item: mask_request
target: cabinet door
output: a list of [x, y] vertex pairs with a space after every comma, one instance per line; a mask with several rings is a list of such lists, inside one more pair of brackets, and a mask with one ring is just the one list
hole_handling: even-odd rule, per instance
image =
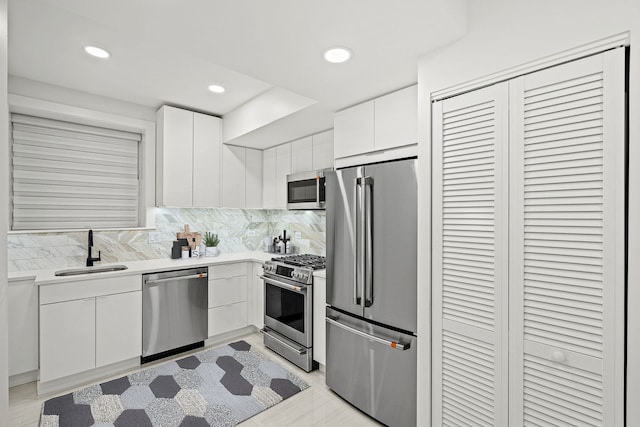
[[375, 150], [381, 150], [409, 145], [413, 144], [417, 144], [417, 106], [418, 102], [417, 97], [417, 86], [415, 85], [378, 98], [374, 100], [375, 108]]
[[260, 150], [246, 148], [246, 160], [245, 164], [246, 176], [246, 183], [245, 208], [262, 208], [263, 191], [262, 186], [263, 164], [262, 151]]
[[40, 306], [40, 381], [44, 382], [53, 380], [94, 368], [96, 355], [95, 340], [95, 297], [86, 299], [50, 304]]
[[263, 195], [262, 199], [263, 203], [263, 207], [268, 209], [276, 207], [276, 167], [277, 169], [276, 160], [276, 147], [263, 150], [262, 187]]
[[96, 297], [96, 367], [104, 366], [142, 355], [142, 291]]
[[311, 136], [291, 142], [291, 173], [304, 172], [311, 171], [313, 166], [313, 146], [312, 137]]
[[624, 425], [624, 388], [625, 196], [625, 127], [624, 49], [618, 49], [527, 75], [511, 82], [511, 210], [510, 258], [511, 367], [511, 425]]
[[194, 117], [193, 130], [193, 207], [218, 207], [221, 205], [220, 196], [220, 176], [221, 154], [221, 121], [219, 118], [199, 113], [193, 113]]
[[223, 191], [222, 198], [222, 203], [224, 207], [235, 208], [244, 208], [245, 204], [246, 186], [245, 167], [246, 157], [245, 159], [246, 150], [244, 147], [240, 147], [228, 145], [223, 145], [222, 151], [223, 153], [222, 159], [223, 163], [222, 168], [223, 173], [222, 178]]
[[33, 371], [38, 369], [38, 288], [32, 279], [22, 281], [10, 281], [7, 292], [8, 302], [7, 306], [9, 322], [8, 327], [9, 373], [10, 376]]
[[507, 304], [508, 258], [507, 152], [508, 122], [507, 118], [508, 84], [502, 83], [435, 103], [433, 109], [433, 380], [433, 425], [506, 426], [508, 421], [508, 341]]
[[157, 113], [157, 124], [158, 128], [157, 143], [157, 182], [158, 186], [157, 193], [157, 203], [161, 206], [190, 207], [193, 203], [192, 196], [193, 189], [192, 182], [193, 148], [193, 112], [167, 106], [163, 106]]
[[374, 101], [369, 101], [344, 110], [336, 113], [334, 119], [334, 154], [336, 159], [349, 156], [370, 152], [374, 150]]
[[276, 191], [276, 208], [280, 208], [282, 209], [286, 208], [287, 202], [287, 185], [286, 176], [291, 173], [291, 144], [287, 143], [276, 147], [276, 179], [275, 183]]
[[313, 159], [312, 170], [319, 170], [333, 167], [334, 159], [333, 153], [334, 133], [332, 130], [313, 135]]
[[326, 297], [326, 279], [314, 276], [313, 283], [313, 359], [322, 365], [326, 365], [326, 323], [325, 319]]
[[264, 285], [262, 280], [260, 277], [263, 271], [261, 263], [252, 263], [248, 265], [248, 322], [257, 328], [260, 329], [264, 327]]

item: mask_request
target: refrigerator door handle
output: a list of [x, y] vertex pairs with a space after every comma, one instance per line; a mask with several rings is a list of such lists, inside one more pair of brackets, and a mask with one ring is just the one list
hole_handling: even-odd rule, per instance
[[372, 177], [365, 177], [362, 179], [364, 188], [363, 192], [364, 220], [364, 226], [365, 234], [364, 239], [365, 243], [364, 252], [365, 273], [364, 280], [364, 307], [371, 307], [374, 301], [373, 288], [373, 231], [372, 227], [373, 213], [372, 201], [373, 193], [373, 187], [374, 181]]
[[355, 253], [354, 262], [355, 262], [354, 269], [354, 281], [353, 279], [354, 288], [353, 303], [356, 305], [361, 305], [361, 298], [358, 292], [359, 287], [362, 276], [360, 269], [363, 264], [360, 261], [361, 251], [362, 253], [360, 241], [362, 234], [360, 230], [361, 216], [362, 207], [360, 203], [362, 196], [361, 178], [356, 176], [354, 186], [355, 224], [354, 231]]
[[327, 316], [325, 321], [335, 326], [362, 337], [373, 341], [390, 347], [399, 350], [404, 351], [410, 349], [410, 343], [403, 343], [387, 340], [361, 331], [355, 328], [345, 325], [334, 319], [328, 316]]
[[367, 210], [365, 205], [366, 181], [365, 177], [358, 178], [359, 197], [357, 200], [357, 246], [357, 258], [358, 278], [361, 298], [360, 299], [360, 305], [364, 308], [366, 305], [366, 286], [367, 270], [368, 266], [367, 261], [367, 233], [366, 229], [367, 219]]

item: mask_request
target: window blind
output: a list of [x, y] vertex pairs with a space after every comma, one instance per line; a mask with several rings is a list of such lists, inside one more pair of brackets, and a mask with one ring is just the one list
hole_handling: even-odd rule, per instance
[[138, 157], [141, 135], [122, 131], [30, 116], [12, 114], [12, 205], [12, 230], [114, 228], [138, 227], [139, 223], [139, 162]]

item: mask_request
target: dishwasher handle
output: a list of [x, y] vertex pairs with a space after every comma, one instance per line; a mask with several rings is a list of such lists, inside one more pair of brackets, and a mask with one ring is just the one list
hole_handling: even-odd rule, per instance
[[147, 286], [152, 286], [167, 282], [179, 280], [200, 279], [208, 277], [208, 273], [204, 272], [206, 273], [201, 273], [189, 275], [166, 278], [147, 280], [144, 284]]

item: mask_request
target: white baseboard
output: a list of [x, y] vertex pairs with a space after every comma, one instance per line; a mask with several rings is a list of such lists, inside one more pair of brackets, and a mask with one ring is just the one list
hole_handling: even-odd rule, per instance
[[38, 396], [72, 389], [99, 380], [103, 380], [109, 377], [122, 374], [140, 366], [140, 358], [136, 357], [120, 362], [83, 372], [71, 375], [58, 379], [45, 382], [37, 381], [37, 392]]
[[20, 385], [26, 384], [32, 382], [37, 381], [38, 377], [38, 370], [30, 371], [18, 374], [13, 375], [9, 377], [9, 387], [14, 387]]

